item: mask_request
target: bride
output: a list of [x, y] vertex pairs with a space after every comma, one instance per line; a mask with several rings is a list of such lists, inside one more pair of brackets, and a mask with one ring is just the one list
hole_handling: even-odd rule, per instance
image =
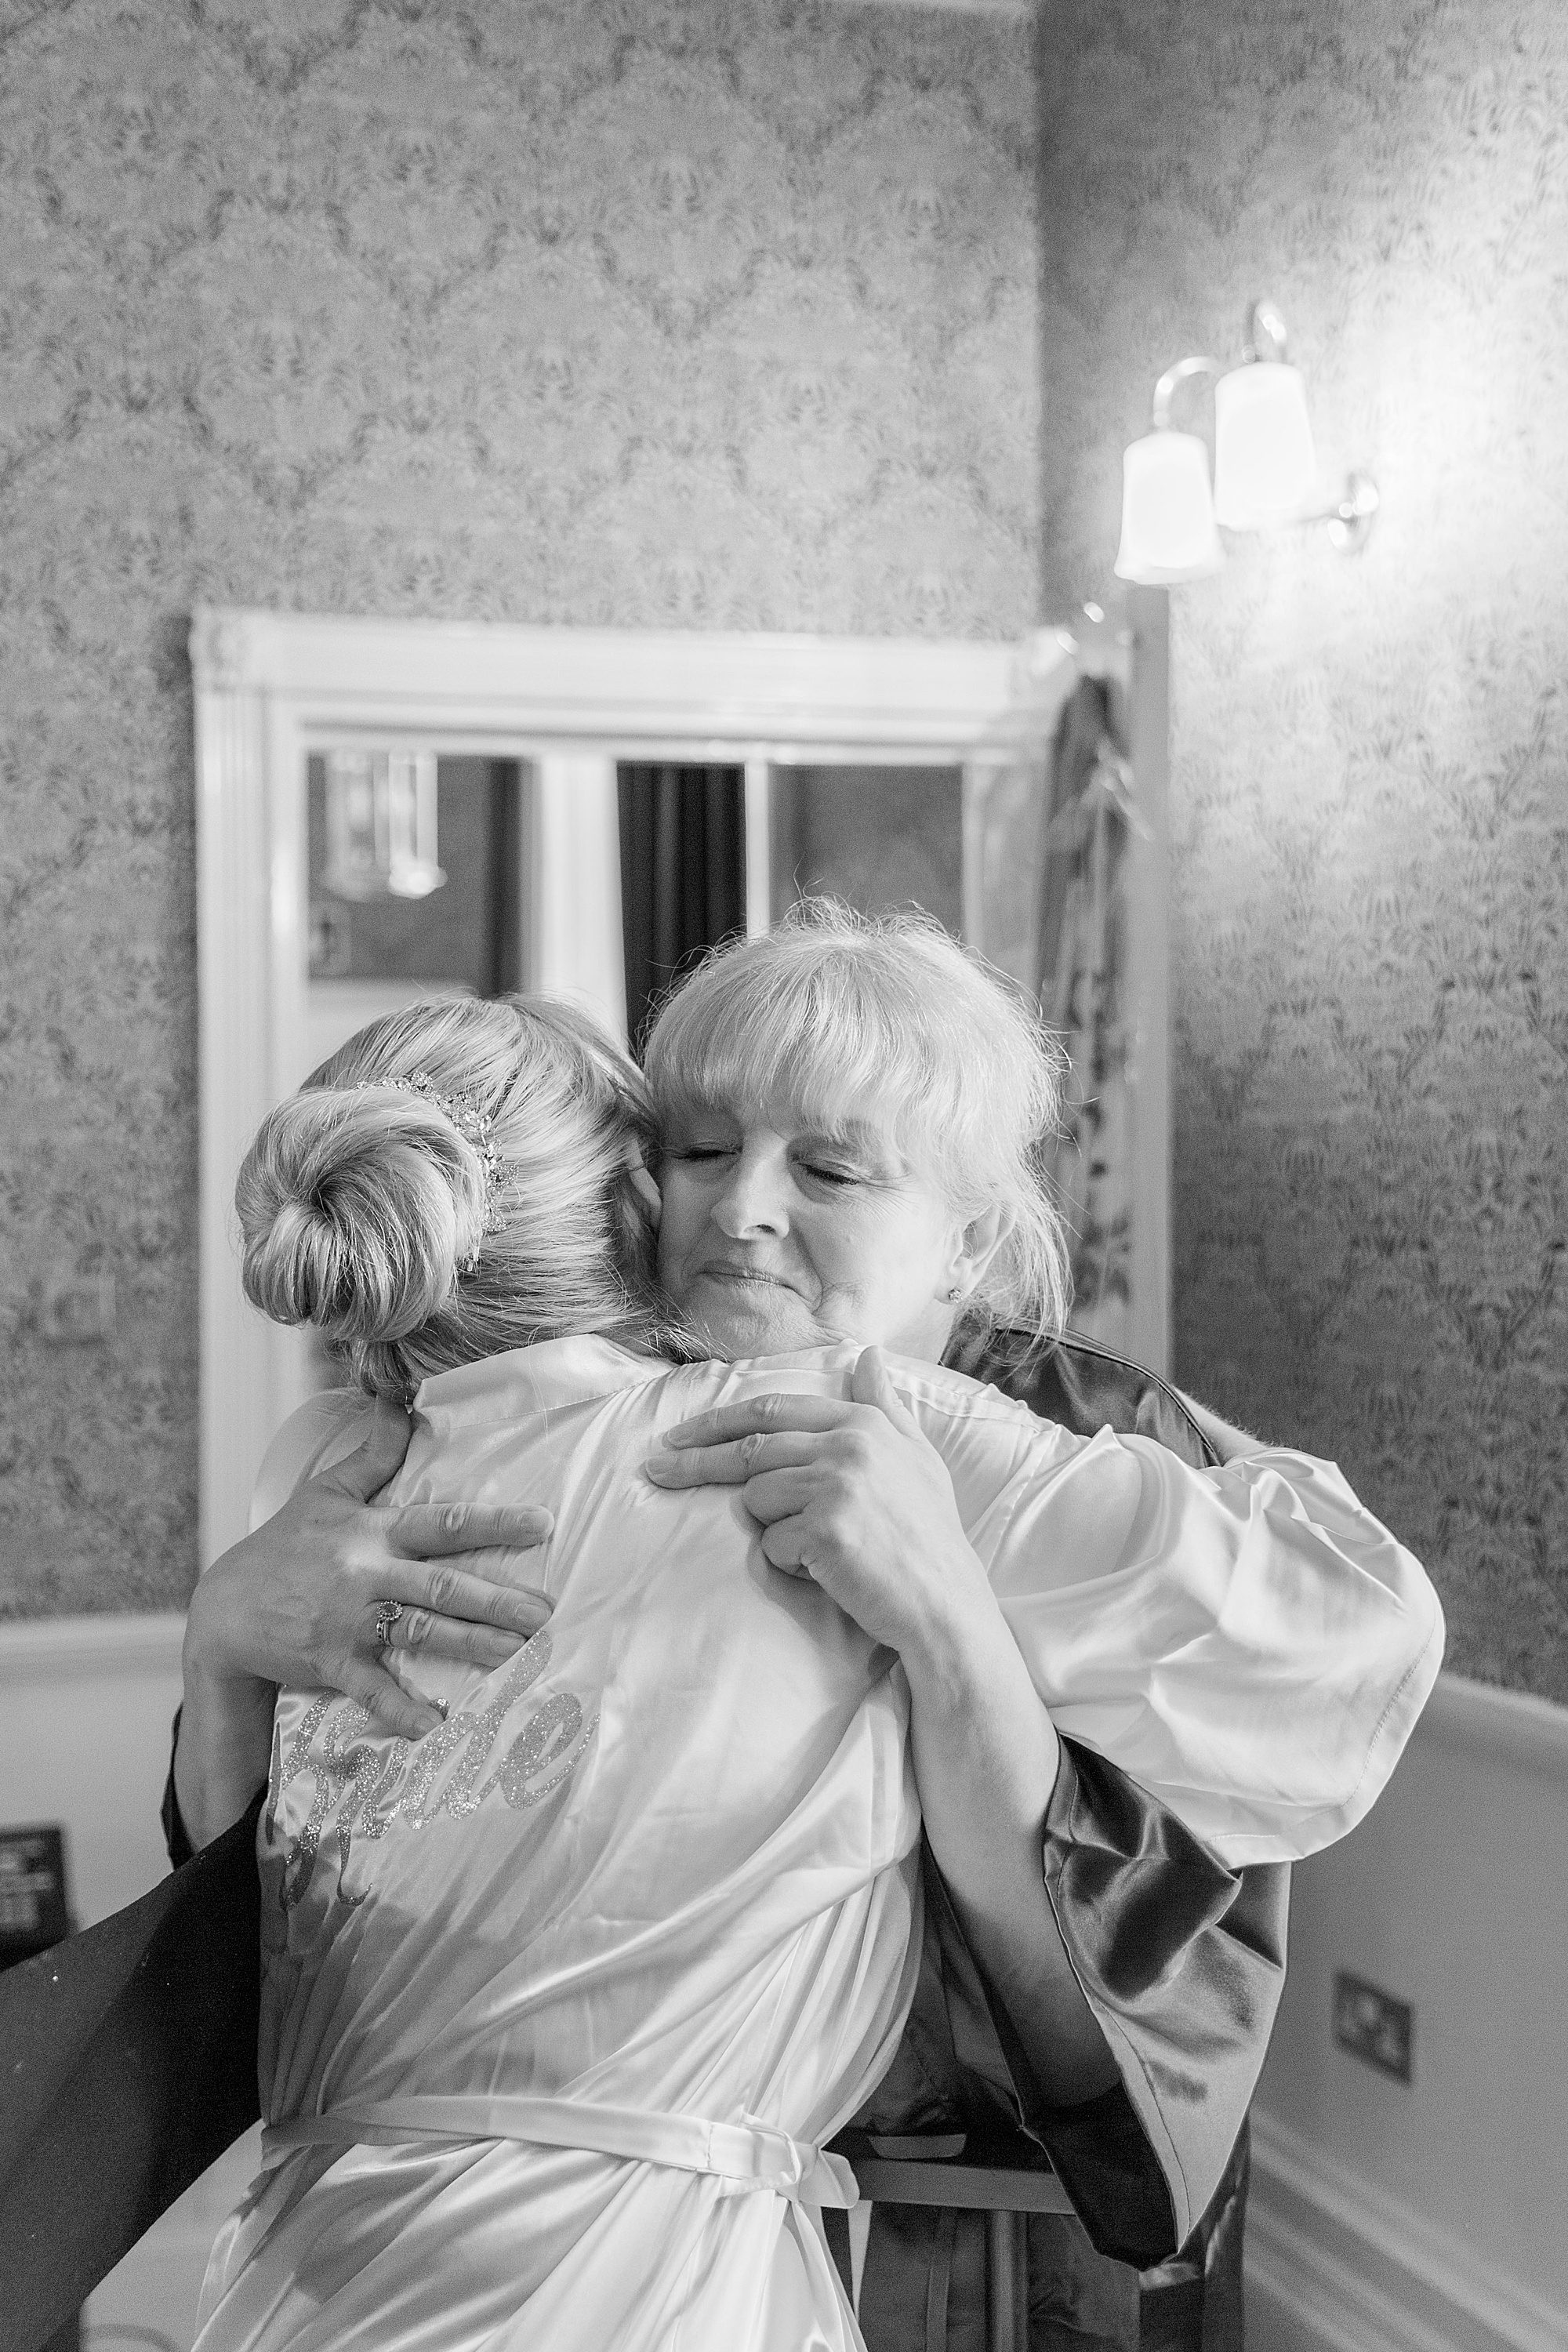
[[[417, 1008], [362, 1034], [266, 1124], [240, 1183], [248, 1287], [269, 1312], [320, 1324], [374, 1393], [418, 1396], [418, 1428], [394, 1496], [548, 1504], [547, 1625], [511, 1660], [464, 1669], [405, 1648], [396, 1604], [380, 1612], [398, 1673], [446, 1721], [414, 1745], [327, 1690], [280, 1692], [261, 1849], [266, 1944], [261, 2063], [270, 2168], [214, 2252], [202, 2346], [837, 2345], [858, 2341], [814, 2215], [853, 2191], [821, 2144], [860, 2106], [892, 2057], [913, 1990], [921, 1813], [949, 1891], [1049, 2096], [1083, 2099], [1121, 2079], [1153, 2138], [1161, 2105], [1117, 2016], [1079, 1990], [1033, 1853], [1063, 1769], [1057, 1726], [1114, 1758], [1229, 1864], [1305, 1853], [1351, 1825], [1381, 1787], [1436, 1671], [1439, 1619], [1422, 1574], [1326, 1466], [1267, 1448], [1207, 1475], [1137, 1440], [1075, 1440], [938, 1365], [956, 1324], [983, 1310], [1059, 1317], [1059, 1246], [1028, 1160], [1049, 1108], [1049, 1069], [1025, 1017], [949, 946], [908, 925], [871, 933], [822, 923], [737, 950], [675, 1002], [649, 1054], [663, 1113], [661, 1266], [692, 1345], [773, 1360], [671, 1366], [649, 1286], [637, 1075], [559, 1009], [468, 1004]], [[359, 1442], [363, 1395], [320, 1401], [283, 1433], [263, 1474], [258, 1513]]]

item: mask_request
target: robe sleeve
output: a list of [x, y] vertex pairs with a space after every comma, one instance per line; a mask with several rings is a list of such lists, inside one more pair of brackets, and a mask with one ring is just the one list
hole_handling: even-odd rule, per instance
[[[277, 1512], [300, 1484], [352, 1453], [368, 1433], [374, 1407], [366, 1398], [355, 1391], [326, 1391], [310, 1399], [285, 1423], [269, 1445], [253, 1494], [249, 1523], [252, 1531]], [[178, 1743], [182, 1709], [177, 1708], [173, 1720], [170, 1763], [161, 1806], [161, 1821], [171, 1867], [177, 1870], [193, 1858], [194, 1851], [175, 1793], [174, 1758]]]
[[[928, 1849], [925, 1857], [926, 1924], [921, 1974], [909, 2031], [878, 2098], [908, 2106], [918, 2130], [951, 2124], [1024, 2135], [1052, 2161], [1099, 2252], [1142, 2269], [1166, 2260], [1189, 2236], [1226, 2177], [1266, 2054], [1285, 1979], [1289, 1865], [1258, 1862], [1229, 1869], [1132, 1779], [1070, 1735], [1065, 1736], [1043, 1839], [1043, 1874], [1064, 1946], [1114, 2055], [1121, 2079], [1109, 2093], [1079, 2105], [1055, 2109], [1039, 2095], [1012, 2022], [984, 1983]], [[950, 1360], [1028, 1405], [1039, 1418], [1087, 1438], [1106, 1428], [1158, 1444], [1194, 1469], [1217, 1469], [1215, 1454], [1180, 1397], [1163, 1380], [1077, 1336], [1041, 1350], [1030, 1333], [992, 1332], [973, 1340]]]
[[1115, 1761], [1228, 1865], [1299, 1860], [1346, 1834], [1384, 1787], [1436, 1679], [1444, 1645], [1442, 1611], [1421, 1565], [1361, 1503], [1334, 1466], [1289, 1449], [1258, 1448], [1223, 1466], [1195, 1468], [1153, 1441], [1103, 1429], [1088, 1440], [1054, 1433], [1042, 1465], [1014, 1477], [972, 1534], [1008, 1624], [1058, 1730]]
[[1283, 1864], [1226, 1870], [1169, 1813], [1105, 1760], [1065, 1739], [1043, 1842], [1043, 1875], [1067, 1951], [1119, 2067], [1120, 2084], [1088, 2103], [1053, 2107], [1036, 2084], [1015, 2025], [976, 1963], [928, 1845], [923, 1848], [924, 1915], [921, 1969], [910, 2016], [891, 2068], [855, 2123], [871, 2133], [966, 2132], [973, 2155], [1012, 2168], [1027, 2161], [1031, 2145], [1057, 2172], [1098, 2252], [1142, 2270], [1165, 2260], [1190, 2238], [1226, 2179], [1266, 2053], [1284, 1980], [1289, 1872]]
[[[1262, 2067], [1285, 1979], [1289, 1870], [1279, 1864], [1226, 1868], [1167, 1811], [1103, 1759], [1067, 1739], [1045, 1829], [1044, 1876], [1063, 1943], [1122, 2076], [1114, 2118], [1040, 2103], [1009, 2021], [990, 2002], [1026, 2132], [1046, 2149], [1100, 2250], [1147, 2267], [1184, 2242], [1201, 2219], [1224, 2175]], [[1156, 2206], [1147, 2159], [1156, 2166], [1169, 2211], [1163, 2243], [1151, 2227]]]

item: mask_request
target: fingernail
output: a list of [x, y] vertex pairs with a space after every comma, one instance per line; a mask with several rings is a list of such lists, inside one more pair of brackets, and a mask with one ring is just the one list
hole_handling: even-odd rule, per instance
[[657, 1480], [662, 1475], [668, 1475], [675, 1465], [676, 1456], [670, 1450], [659, 1450], [649, 1455], [645, 1465], [646, 1473], [649, 1477]]

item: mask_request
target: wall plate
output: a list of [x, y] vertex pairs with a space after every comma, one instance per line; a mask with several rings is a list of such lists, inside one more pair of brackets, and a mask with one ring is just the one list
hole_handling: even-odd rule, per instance
[[1413, 2081], [1414, 2006], [1348, 1972], [1335, 1972], [1332, 1987], [1332, 2031], [1335, 2043], [1381, 2073], [1408, 2084]]

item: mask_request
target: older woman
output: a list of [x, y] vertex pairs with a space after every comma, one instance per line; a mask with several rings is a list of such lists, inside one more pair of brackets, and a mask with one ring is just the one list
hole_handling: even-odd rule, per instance
[[[660, 1266], [667, 1288], [716, 1355], [757, 1355], [848, 1338], [936, 1360], [961, 1328], [1023, 1296], [1049, 1297], [1054, 1234], [1018, 1177], [1041, 1119], [1028, 1055], [988, 1073], [1003, 1117], [976, 1117], [973, 1061], [997, 1060], [990, 985], [931, 933], [858, 931], [840, 924], [731, 951], [675, 1001], [652, 1041], [648, 1063], [666, 1118]], [[774, 1565], [807, 1573], [873, 1641], [898, 1654], [909, 1685], [910, 1745], [931, 1856], [1040, 2119], [1127, 2087], [1146, 2141], [1156, 2148], [1178, 2238], [1205, 2201], [1139, 2042], [1149, 2025], [1107, 1995], [1071, 1916], [1076, 1890], [1059, 1851], [1093, 1821], [1079, 1775], [1060, 1748], [1013, 1631], [882, 1376], [868, 1369], [851, 1397], [752, 1394], [670, 1437], [654, 1476], [672, 1487], [717, 1478], [740, 1484]], [[241, 1808], [257, 1777], [259, 1708], [248, 1677], [358, 1685], [385, 1720], [413, 1702], [377, 1681], [374, 1658], [353, 1654], [355, 1581], [339, 1576], [338, 1632], [302, 1642], [274, 1577], [257, 1593], [237, 1560], [205, 1587], [192, 1612], [187, 1710], [176, 1769], [183, 1808], [204, 1835]], [[271, 1528], [269, 1558], [299, 1542], [358, 1549], [382, 1623], [386, 1601], [438, 1601], [440, 1589], [392, 1556], [341, 1476]], [[494, 1661], [495, 1637], [425, 1619], [425, 1648]], [[1205, 1871], [1176, 1834], [1172, 1910]], [[364, 1489], [389, 1460], [373, 1450], [348, 1476]], [[1101, 2136], [1111, 2153], [1129, 2119], [1113, 2100]], [[499, 1519], [478, 1531], [504, 1542], [538, 1530]], [[1171, 1950], [1194, 1940], [1190, 1921], [1165, 1921]], [[1214, 1927], [1213, 1867], [1199, 1937]], [[1226, 2140], [1208, 2127], [1210, 2177]], [[1075, 2139], [1071, 2122], [1055, 2134], [1058, 2161]], [[404, 1539], [428, 1531], [406, 1517], [395, 1525]], [[1242, 1710], [1267, 1697], [1237, 1690]], [[1190, 2083], [1169, 2104], [1193, 2105]], [[1237, 2120], [1233, 2084], [1221, 2114]]]

